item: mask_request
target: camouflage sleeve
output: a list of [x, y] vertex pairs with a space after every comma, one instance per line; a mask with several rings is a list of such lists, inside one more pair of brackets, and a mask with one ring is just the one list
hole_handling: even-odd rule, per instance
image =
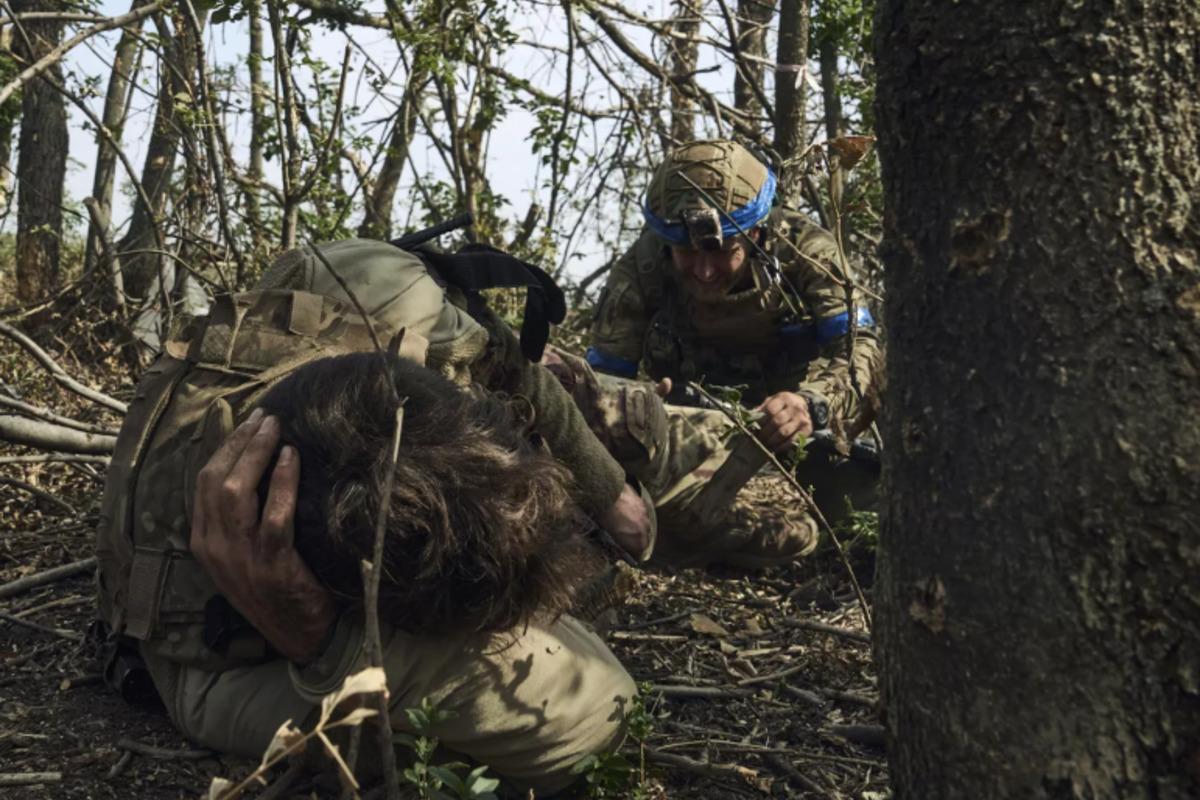
[[609, 275], [596, 309], [587, 359], [594, 369], [624, 377], [635, 377], [642, 358], [643, 344], [650, 317], [638, 277], [638, 249], [646, 245], [640, 240], [616, 262]]
[[625, 471], [608, 452], [592, 432], [571, 397], [556, 378], [542, 366], [530, 363], [521, 352], [519, 341], [507, 324], [488, 308], [478, 319], [489, 332], [488, 352], [471, 369], [473, 378], [488, 388], [528, 398], [535, 412], [535, 426], [555, 457], [573, 473], [576, 486], [575, 499], [583, 509], [597, 516], [608, 510], [616, 500], [626, 482]]
[[[822, 395], [829, 403], [831, 418], [843, 422], [856, 421], [855, 427], [864, 427], [873, 415], [879, 390], [878, 382], [882, 372], [882, 352], [875, 321], [860, 292], [854, 291], [851, 299], [837, 277], [837, 246], [831, 234], [817, 226], [809, 224], [794, 232], [792, 239], [795, 248], [785, 266], [786, 272], [812, 318], [815, 335], [819, 344], [819, 355], [811, 362], [798, 389]], [[855, 315], [851, 342], [851, 313]]]

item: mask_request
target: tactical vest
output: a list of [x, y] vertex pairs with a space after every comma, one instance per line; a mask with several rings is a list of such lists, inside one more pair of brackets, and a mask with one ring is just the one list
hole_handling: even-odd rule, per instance
[[[273, 384], [312, 359], [372, 349], [373, 343], [362, 315], [348, 303], [328, 295], [278, 287], [219, 297], [208, 316], [195, 322], [166, 346], [164, 353], [145, 373], [128, 408], [107, 475], [98, 533], [98, 613], [113, 635], [137, 641], [146, 655], [217, 671], [273, 657], [265, 640], [236, 614], [189, 552], [189, 537], [194, 487], [199, 471], [232, 428]], [[404, 328], [399, 353], [461, 381], [469, 379], [469, 367], [486, 345], [487, 333], [464, 312], [454, 306], [417, 259], [391, 247], [387, 273], [360, 276], [355, 291], [364, 295], [363, 305], [379, 304], [370, 318], [376, 335], [385, 345]], [[264, 282], [287, 286], [307, 285], [297, 272], [295, 250], [278, 260]], [[340, 245], [328, 247], [333, 260], [362, 256], [361, 249]], [[293, 273], [293, 279], [280, 279], [280, 263]]]

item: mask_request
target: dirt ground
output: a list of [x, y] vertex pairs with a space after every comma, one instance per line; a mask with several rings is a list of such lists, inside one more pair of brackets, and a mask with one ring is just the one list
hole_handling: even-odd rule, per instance
[[[841, 563], [827, 550], [797, 565], [756, 573], [720, 569], [642, 572], [625, 604], [605, 618], [607, 640], [637, 681], [650, 685], [647, 704], [654, 721], [643, 748], [632, 742], [625, 748], [634, 764], [646, 757], [644, 796], [679, 798], [771, 797], [885, 799], [886, 766], [875, 702], [874, 674], [860, 610]], [[174, 798], [203, 796], [212, 776], [243, 777], [252, 763], [198, 749], [175, 731], [159, 708], [129, 705], [105, 688], [84, 638], [93, 609], [92, 577], [83, 573], [14, 595], [0, 600], [0, 798]], [[33, 451], [0, 446], [0, 588], [17, 578], [90, 557], [104, 465], [13, 463]], [[7, 391], [18, 386], [24, 399], [79, 418], [114, 424], [113, 417], [56, 389], [29, 360], [7, 347], [0, 350], [0, 376]], [[304, 777], [284, 797], [337, 796]], [[91, 354], [74, 358], [64, 344], [55, 355], [81, 373]], [[5, 784], [28, 773], [51, 773], [41, 783]], [[115, 396], [128, 397], [129, 386], [105, 386]], [[869, 584], [869, 564], [859, 563], [859, 579]], [[109, 364], [91, 383], [103, 386], [101, 375], [114, 373]]]

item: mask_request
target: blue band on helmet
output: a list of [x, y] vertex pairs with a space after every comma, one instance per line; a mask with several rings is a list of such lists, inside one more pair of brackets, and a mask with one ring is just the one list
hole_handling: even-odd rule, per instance
[[[730, 238], [739, 235], [741, 231], [748, 231], [769, 215], [776, 190], [776, 177], [774, 171], [768, 167], [766, 180], [756, 196], [747, 204], [729, 213], [719, 212], [723, 237]], [[644, 204], [642, 210], [647, 226], [662, 238], [673, 244], [688, 246], [691, 242], [688, 230], [682, 222], [670, 223], [652, 212], [648, 204]]]
[[[837, 315], [817, 321], [815, 328], [816, 338], [819, 343], [823, 344], [848, 333], [850, 329], [850, 317], [848, 312], [843, 312]], [[855, 314], [855, 328], [868, 328], [875, 326], [875, 321], [869, 310], [864, 307], [857, 307]]]
[[599, 350], [594, 347], [589, 347], [586, 353], [586, 360], [593, 368], [623, 377], [637, 377], [638, 363], [612, 355]]

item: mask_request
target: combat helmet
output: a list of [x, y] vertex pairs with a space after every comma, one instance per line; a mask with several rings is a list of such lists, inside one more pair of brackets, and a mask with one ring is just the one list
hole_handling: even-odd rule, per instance
[[724, 239], [754, 227], [769, 215], [777, 181], [774, 172], [745, 147], [728, 139], [689, 142], [672, 151], [652, 176], [643, 207], [643, 215], [649, 228], [670, 244], [707, 249], [719, 249]]

